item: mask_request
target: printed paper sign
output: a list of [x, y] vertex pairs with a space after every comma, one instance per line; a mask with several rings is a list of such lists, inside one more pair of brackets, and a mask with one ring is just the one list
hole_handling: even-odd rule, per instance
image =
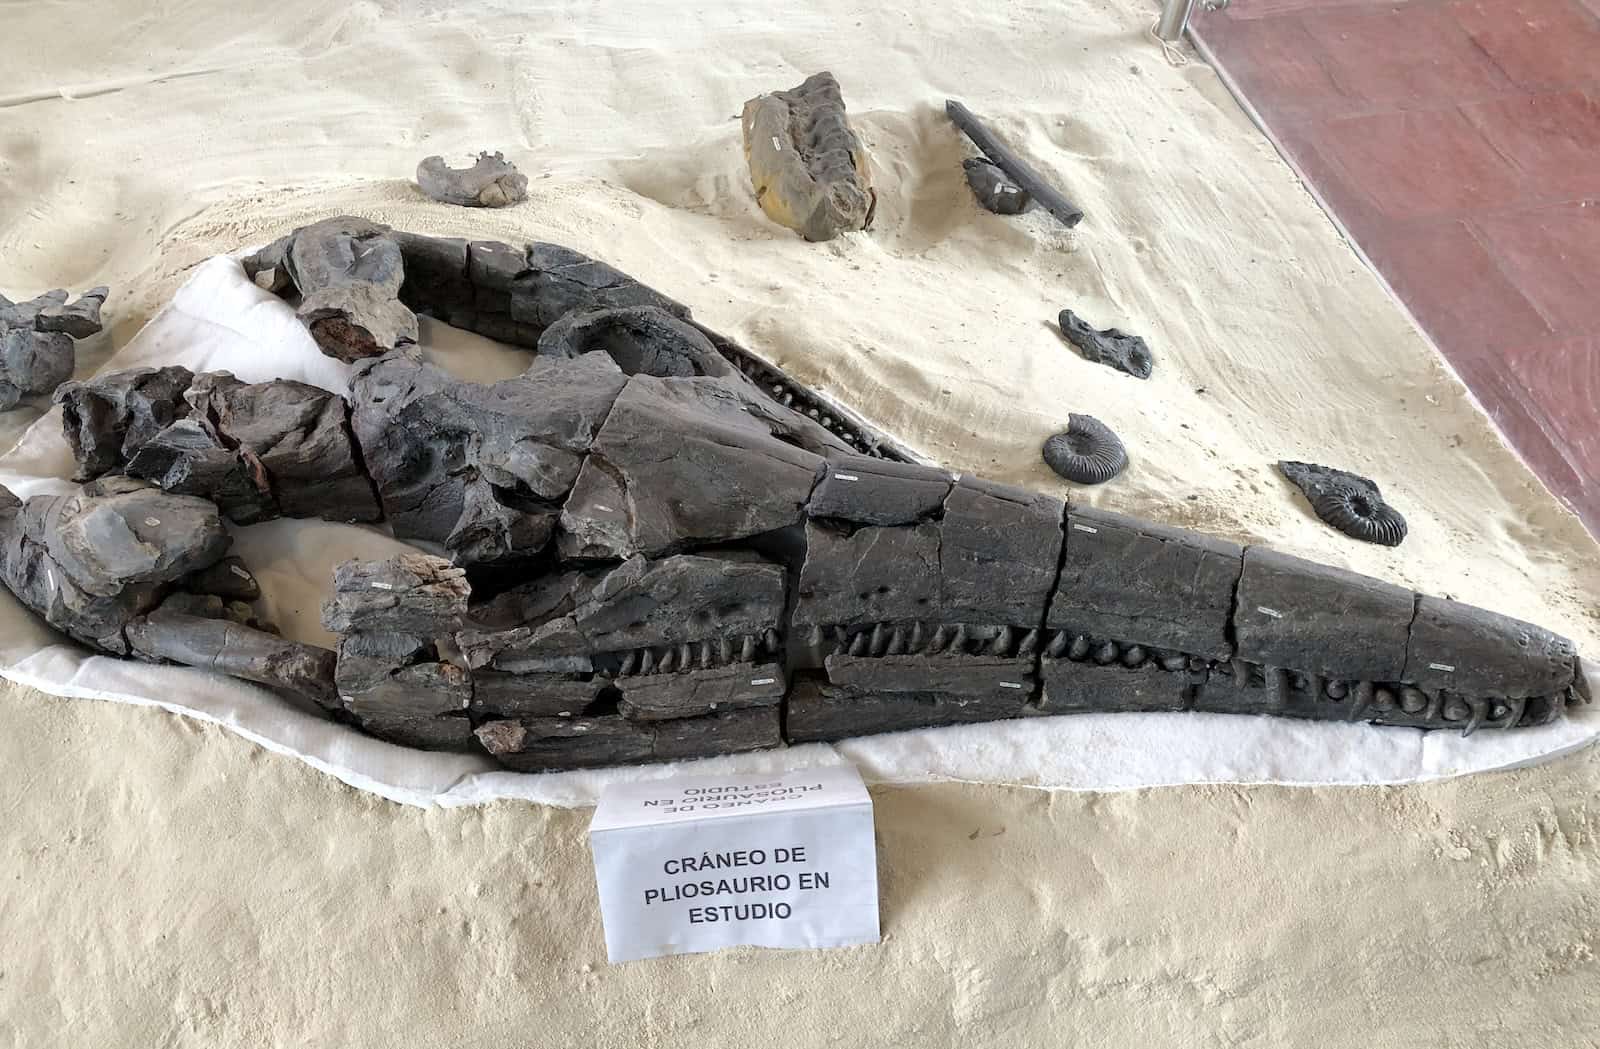
[[879, 941], [876, 859], [871, 800], [853, 766], [832, 766], [777, 774], [675, 779], [617, 785], [604, 791], [589, 829], [608, 953], [611, 963], [739, 945], [818, 949]]

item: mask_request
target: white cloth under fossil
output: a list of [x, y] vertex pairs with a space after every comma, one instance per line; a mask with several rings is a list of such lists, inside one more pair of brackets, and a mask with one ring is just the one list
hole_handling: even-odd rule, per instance
[[[1474, 736], [1271, 718], [1179, 713], [1075, 715], [902, 733], [696, 762], [697, 772], [764, 771], [799, 765], [853, 761], [871, 783], [957, 780], [1020, 784], [1049, 789], [1121, 789], [1184, 783], [1362, 784], [1407, 782], [1526, 764], [1565, 753], [1600, 735], [1599, 703], [1544, 727], [1510, 732], [1481, 731]], [[486, 758], [419, 751], [386, 744], [294, 706], [263, 688], [201, 670], [153, 665], [92, 654], [50, 630], [8, 594], [0, 590], [0, 674], [57, 695], [149, 705], [218, 723], [270, 749], [295, 756], [352, 785], [410, 805], [460, 805], [511, 797], [563, 805], [592, 804], [604, 782], [662, 776], [682, 767], [665, 765], [531, 775], [500, 771]], [[249, 281], [233, 258], [216, 257], [201, 265], [174, 297], [105, 367], [109, 369], [180, 363], [194, 370], [227, 370], [249, 382], [288, 377], [346, 394], [349, 368], [321, 354], [290, 308]], [[262, 610], [288, 637], [330, 645], [317, 617], [335, 565], [347, 558], [385, 556], [403, 546], [378, 529], [299, 519], [233, 529], [237, 552], [261, 580]], [[20, 497], [71, 489], [72, 456], [62, 436], [59, 409], [44, 416], [0, 462], [0, 481]], [[424, 320], [421, 340], [430, 359], [462, 377], [489, 381], [518, 374], [526, 365], [527, 354]]]

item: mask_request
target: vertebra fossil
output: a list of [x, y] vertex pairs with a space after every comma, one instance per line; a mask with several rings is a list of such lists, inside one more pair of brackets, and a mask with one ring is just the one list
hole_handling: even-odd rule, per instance
[[[687, 310], [608, 267], [560, 247], [437, 240], [329, 220], [394, 247], [403, 263], [402, 308], [451, 317], [547, 351], [519, 378], [486, 385], [457, 381], [402, 349], [356, 363], [349, 402], [291, 381], [244, 385], [223, 374], [170, 369], [104, 376], [64, 391], [65, 424], [84, 478], [122, 469], [148, 478], [103, 477], [73, 496], [16, 501], [0, 489], [0, 578], [28, 604], [70, 635], [111, 653], [198, 663], [298, 691], [377, 736], [415, 747], [480, 748], [513, 769], [543, 769], [689, 757], [905, 728], [1078, 711], [1184, 710], [1265, 714], [1459, 730], [1541, 724], [1586, 695], [1572, 643], [1539, 627], [1258, 547], [1240, 545], [909, 462], [890, 444], [690, 318]], [[254, 593], [245, 566], [228, 562], [219, 509], [254, 521], [273, 514], [386, 520], [398, 538], [440, 543], [451, 559], [421, 554], [341, 566], [323, 620], [340, 637], [338, 657], [253, 629], [237, 601]], [[295, 253], [292, 237], [245, 264], [256, 271]]]

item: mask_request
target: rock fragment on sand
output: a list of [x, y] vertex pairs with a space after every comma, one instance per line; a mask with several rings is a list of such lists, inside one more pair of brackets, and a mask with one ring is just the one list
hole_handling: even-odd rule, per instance
[[1111, 367], [1140, 379], [1148, 379], [1152, 372], [1153, 355], [1142, 337], [1127, 334], [1115, 328], [1096, 330], [1069, 309], [1064, 309], [1059, 313], [1058, 322], [1062, 336], [1077, 349], [1086, 360]]
[[1043, 458], [1053, 471], [1065, 479], [1084, 484], [1099, 484], [1111, 480], [1127, 467], [1128, 459], [1125, 447], [1114, 431], [1093, 416], [1070, 414], [1068, 429], [1047, 439], [1042, 450]]
[[1384, 500], [1376, 483], [1359, 475], [1329, 467], [1294, 461], [1281, 461], [1278, 466], [1283, 475], [1301, 490], [1320, 519], [1348, 537], [1387, 546], [1398, 546], [1407, 535], [1407, 524], [1404, 517]]
[[869, 184], [867, 154], [860, 139], [848, 123], [839, 84], [830, 72], [812, 75], [797, 88], [762, 95], [745, 103], [742, 118], [744, 148], [758, 202], [769, 217], [812, 241], [827, 241], [844, 232], [867, 228], [876, 201]]
[[96, 287], [68, 305], [66, 290], [56, 289], [24, 302], [13, 302], [0, 295], [0, 412], [13, 408], [25, 397], [51, 393], [70, 378], [76, 366], [74, 340], [85, 338], [102, 330], [100, 312], [108, 293], [107, 287]]
[[[416, 316], [398, 300], [404, 275], [401, 250], [386, 228], [359, 218], [341, 217], [322, 221], [294, 231], [280, 256], [302, 297], [298, 313], [325, 354], [348, 363], [415, 343], [418, 331]], [[260, 259], [247, 260], [246, 271], [256, 278], [277, 267], [260, 268]], [[276, 245], [266, 248], [263, 254], [272, 253]]]
[[994, 163], [984, 157], [972, 157], [962, 161], [968, 183], [980, 204], [991, 212], [1002, 215], [1014, 215], [1025, 211], [1032, 202], [1031, 195]]
[[418, 166], [416, 177], [419, 188], [432, 199], [444, 203], [470, 207], [505, 207], [525, 200], [528, 180], [513, 164], [505, 160], [502, 153], [480, 152], [471, 168], [456, 169], [449, 167], [442, 156], [428, 156]]

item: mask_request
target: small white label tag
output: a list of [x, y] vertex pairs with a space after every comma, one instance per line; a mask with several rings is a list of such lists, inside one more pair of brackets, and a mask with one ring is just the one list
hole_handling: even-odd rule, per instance
[[1272, 618], [1279, 619], [1283, 618], [1283, 614], [1277, 610], [1262, 606], [1258, 606], [1257, 611]]
[[1098, 530], [1094, 527], [1081, 524], [1074, 524], [1073, 529], [1092, 534], [1097, 534]]
[[393, 590], [393, 585], [386, 582], [374, 581], [370, 584], [371, 588], [383, 590]]
[[1429, 668], [1433, 670], [1448, 672], [1453, 672], [1456, 668], [1452, 665], [1448, 665], [1439, 663], [1430, 663]]
[[1005, 681], [999, 681], [999, 686], [1003, 688], [1012, 689], [1022, 689], [1024, 686], [1020, 683]]
[[833, 476], [835, 480], [844, 481], [858, 481], [859, 477], [856, 475], [835, 473]]
[[609, 961], [615, 963], [670, 954], [693, 953], [740, 945], [786, 948], [822, 948], [879, 942], [878, 896], [872, 802], [853, 766], [834, 766], [772, 774], [675, 778], [614, 785], [604, 791], [589, 829]]
[[774, 684], [776, 680], [775, 678], [767, 677], [752, 679], [750, 683], [753, 686], [761, 686]]

